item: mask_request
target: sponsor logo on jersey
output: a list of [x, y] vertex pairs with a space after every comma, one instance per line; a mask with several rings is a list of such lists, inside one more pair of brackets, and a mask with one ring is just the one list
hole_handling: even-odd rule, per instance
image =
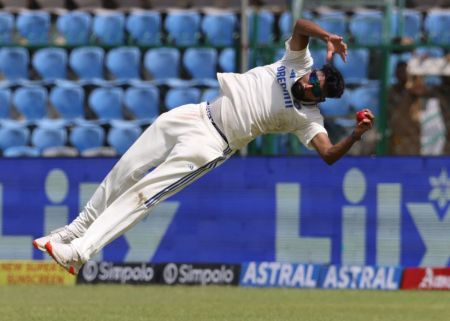
[[289, 92], [287, 87], [286, 72], [286, 67], [282, 65], [277, 68], [276, 78], [278, 83], [281, 87], [283, 92], [283, 96], [284, 102], [286, 108], [290, 108], [294, 106]]

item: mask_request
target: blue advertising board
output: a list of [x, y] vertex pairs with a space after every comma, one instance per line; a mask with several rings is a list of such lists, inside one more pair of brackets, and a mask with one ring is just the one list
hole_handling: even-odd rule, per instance
[[[374, 158], [346, 157], [330, 167], [317, 157], [253, 158], [234, 157], [220, 167], [157, 206], [144, 220], [104, 249], [97, 258], [117, 262], [185, 262], [198, 263], [293, 262], [308, 264], [329, 264], [351, 266], [448, 266], [450, 254], [450, 180], [449, 175], [450, 157]], [[95, 189], [117, 160], [104, 158], [100, 159], [0, 159], [0, 259], [44, 259], [49, 258], [31, 247], [31, 240], [73, 220]]]

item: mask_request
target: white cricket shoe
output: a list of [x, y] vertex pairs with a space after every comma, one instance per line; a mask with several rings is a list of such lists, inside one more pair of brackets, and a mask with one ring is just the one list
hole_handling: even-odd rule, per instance
[[35, 239], [32, 243], [35, 248], [44, 252], [46, 251], [45, 245], [49, 242], [68, 244], [69, 243], [74, 239], [77, 237], [65, 227], [63, 227], [52, 231], [51, 231], [49, 235], [39, 238]]
[[83, 264], [80, 257], [78, 253], [75, 249], [72, 244], [65, 244], [50, 241], [46, 243], [45, 247], [47, 251], [56, 262], [57, 263], [64, 268], [70, 273], [74, 275], [77, 275], [79, 271]]

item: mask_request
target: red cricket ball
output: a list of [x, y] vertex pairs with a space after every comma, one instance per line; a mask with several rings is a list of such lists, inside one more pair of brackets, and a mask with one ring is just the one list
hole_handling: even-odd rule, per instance
[[356, 119], [358, 123], [362, 121], [366, 118], [366, 113], [364, 111], [360, 111], [356, 113]]

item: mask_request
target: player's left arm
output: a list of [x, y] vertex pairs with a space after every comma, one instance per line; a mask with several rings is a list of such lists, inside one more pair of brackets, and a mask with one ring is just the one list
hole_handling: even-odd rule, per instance
[[375, 118], [373, 114], [369, 109], [365, 109], [366, 118], [361, 121], [357, 123], [351, 135], [343, 139], [339, 142], [333, 145], [325, 133], [320, 133], [315, 136], [310, 142], [317, 151], [321, 157], [328, 165], [332, 165], [334, 163], [347, 153], [354, 143], [361, 139], [361, 137], [367, 130], [372, 129]]
[[298, 19], [294, 25], [292, 38], [290, 44], [291, 50], [298, 51], [302, 50], [306, 48], [309, 42], [309, 38], [311, 37], [320, 39], [326, 43], [327, 47], [327, 60], [331, 61], [333, 53], [339, 54], [343, 61], [346, 61], [347, 53], [347, 46], [342, 37], [338, 35], [330, 33], [322, 28], [314, 22], [308, 20], [302, 19]]

